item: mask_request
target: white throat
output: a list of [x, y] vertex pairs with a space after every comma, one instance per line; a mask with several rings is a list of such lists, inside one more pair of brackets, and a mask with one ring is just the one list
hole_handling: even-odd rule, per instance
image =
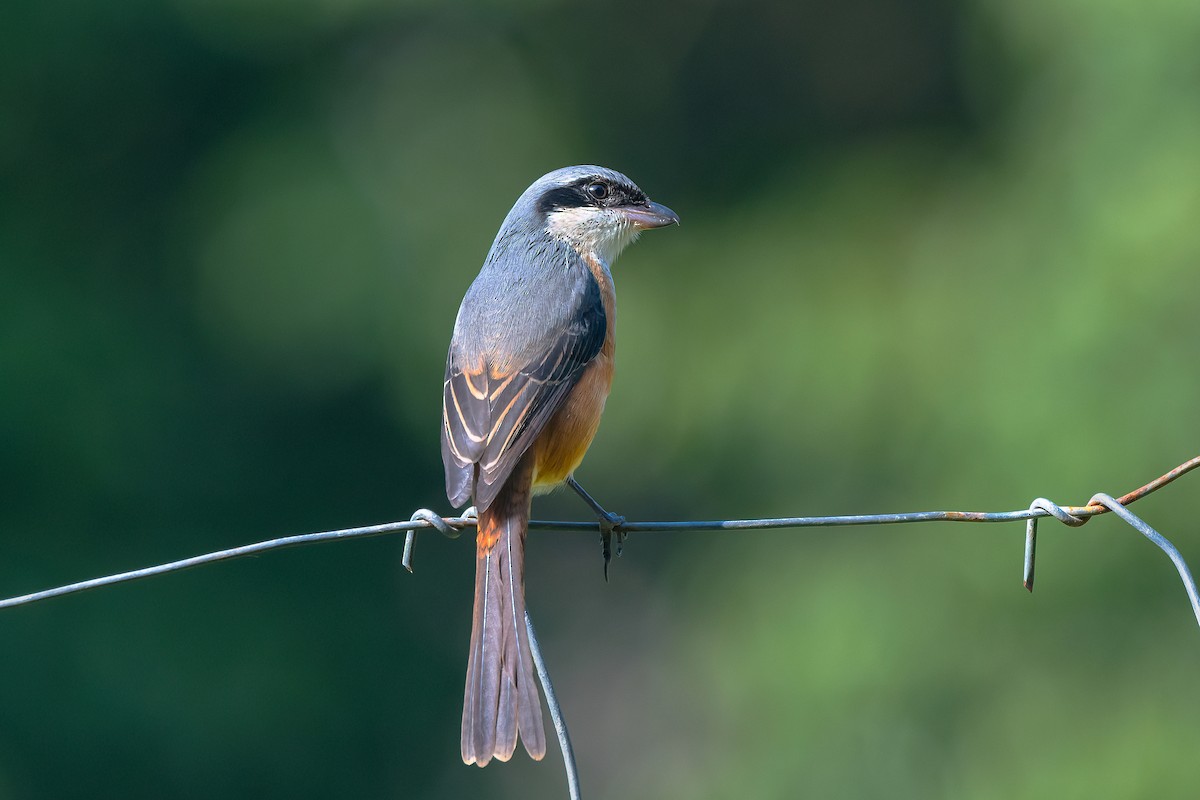
[[568, 243], [583, 255], [595, 257], [608, 267], [612, 265], [623, 250], [636, 239], [640, 232], [625, 216], [615, 209], [602, 209], [590, 207], [564, 209], [550, 212], [547, 218], [547, 228], [552, 236]]

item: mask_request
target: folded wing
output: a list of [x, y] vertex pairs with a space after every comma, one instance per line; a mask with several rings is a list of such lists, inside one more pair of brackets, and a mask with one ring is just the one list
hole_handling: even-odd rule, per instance
[[[496, 324], [525, 326], [521, 336], [497, 335], [474, 329], [463, 335], [456, 331], [448, 356], [443, 395], [443, 425], [441, 439], [448, 497], [454, 506], [463, 506], [473, 496], [479, 510], [487, 508], [520, 458], [561, 405], [602, 346], [606, 329], [606, 320], [598, 286], [587, 268], [582, 268], [562, 304], [548, 313], [507, 320], [503, 315], [474, 314], [472, 318], [492, 320]], [[487, 342], [522, 341], [521, 354], [488, 350]], [[468, 293], [461, 316], [469, 310], [468, 304], [488, 301]]]

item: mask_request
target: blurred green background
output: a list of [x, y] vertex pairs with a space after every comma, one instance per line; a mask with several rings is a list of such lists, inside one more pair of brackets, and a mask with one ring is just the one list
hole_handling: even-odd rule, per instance
[[[376, 0], [17, 0], [0, 6], [0, 592], [5, 596], [284, 534], [406, 518], [418, 506], [446, 509], [437, 439], [443, 359], [457, 305], [514, 198], [538, 175], [569, 163], [617, 167], [683, 216], [683, 227], [647, 236], [617, 264], [620, 368], [601, 433], [578, 476], [610, 508], [637, 520], [1023, 507], [1040, 494], [1070, 504], [1136, 487], [1199, 452], [1200, 7], [1188, 0], [814, 0], [810, 2], [435, 3]], [[541, 531], [530, 542], [528, 596], [575, 741], [588, 798], [1192, 798], [1200, 779], [1200, 637], [1169, 561], [1129, 528], [1108, 517], [1079, 530], [1044, 524], [1036, 595], [1020, 589], [1021, 524], [633, 536], [606, 585], [594, 537]], [[297, 549], [0, 613], [0, 798], [545, 798], [566, 796], [558, 753], [478, 770], [460, 764], [457, 744], [474, 567], [470, 542], [423, 536], [412, 577], [400, 571], [398, 537]], [[1191, 476], [1136, 507], [1200, 565], [1200, 477]], [[581, 503], [561, 494], [536, 503], [539, 518], [587, 518]]]

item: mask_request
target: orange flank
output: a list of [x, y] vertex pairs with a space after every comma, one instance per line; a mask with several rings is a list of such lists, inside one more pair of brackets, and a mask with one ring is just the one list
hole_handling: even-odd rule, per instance
[[559, 410], [548, 422], [533, 446], [536, 458], [532, 485], [535, 492], [544, 491], [563, 483], [581, 463], [596, 433], [614, 375], [615, 335], [615, 292], [608, 269], [594, 257], [580, 253], [599, 285], [606, 321], [605, 339], [600, 351], [582, 374], [578, 383]]
[[548, 422], [533, 446], [535, 454], [534, 490], [545, 489], [561, 484], [580, 464], [597, 431], [613, 375], [613, 361], [605, 351], [608, 347], [606, 342], [605, 348], [585, 370], [574, 390], [560, 409]]

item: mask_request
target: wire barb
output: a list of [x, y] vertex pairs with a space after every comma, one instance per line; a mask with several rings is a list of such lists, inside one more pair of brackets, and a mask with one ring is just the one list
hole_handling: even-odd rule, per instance
[[[1037, 527], [1038, 517], [1034, 516], [1028, 519], [1026, 525], [1026, 541], [1024, 555], [1023, 584], [1029, 592], [1033, 593], [1034, 579]], [[1044, 512], [1066, 525], [1076, 527], [1083, 525], [1089, 520], [1089, 516], [1080, 517], [1070, 514], [1062, 507], [1045, 498], [1037, 498], [1031, 504], [1028, 510]]]
[[1030, 518], [1026, 524], [1026, 540], [1024, 553], [1023, 582], [1024, 587], [1032, 594], [1034, 585], [1037, 524], [1037, 518]]
[[[410, 522], [424, 521], [448, 538], [457, 539], [462, 531], [448, 523], [445, 518], [428, 509], [421, 508], [414, 512], [410, 518]], [[409, 528], [406, 534], [401, 562], [403, 567], [411, 574], [413, 570], [411, 561], [417, 530], [416, 528]], [[473, 505], [463, 512], [462, 518], [477, 519], [476, 509]]]

